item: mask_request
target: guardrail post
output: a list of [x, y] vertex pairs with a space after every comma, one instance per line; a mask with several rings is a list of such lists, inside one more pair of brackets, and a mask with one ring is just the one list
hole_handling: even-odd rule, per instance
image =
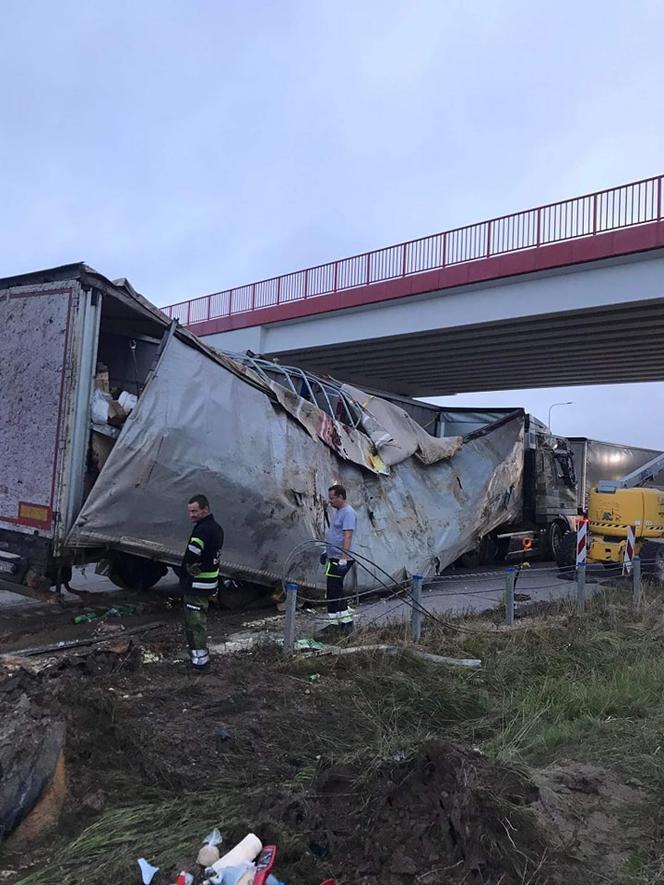
[[489, 221], [487, 224], [486, 250], [486, 258], [490, 257], [491, 253], [491, 246], [492, 234], [493, 222]]
[[423, 614], [421, 607], [422, 591], [423, 577], [415, 574], [412, 578], [412, 594], [413, 606], [411, 612], [411, 636], [413, 642], [419, 642], [421, 637], [421, 633]]
[[642, 600], [641, 573], [641, 561], [639, 556], [635, 556], [632, 561], [633, 602], [635, 609], [640, 608]]
[[298, 586], [296, 582], [288, 582], [286, 586], [286, 602], [284, 632], [284, 641], [283, 645], [285, 653], [290, 653], [293, 651], [295, 642], [295, 628]]
[[505, 624], [509, 626], [513, 625], [514, 621], [514, 598], [516, 575], [516, 570], [512, 567], [506, 568], [505, 585]]
[[578, 563], [576, 573], [577, 591], [576, 595], [577, 609], [580, 613], [584, 611], [586, 602], [586, 563]]

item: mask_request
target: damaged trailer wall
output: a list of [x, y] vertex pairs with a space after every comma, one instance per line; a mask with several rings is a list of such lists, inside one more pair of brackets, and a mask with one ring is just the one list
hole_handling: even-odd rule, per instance
[[[344, 459], [308, 431], [275, 400], [273, 391], [250, 381], [243, 366], [236, 371], [197, 348], [172, 335], [164, 347], [161, 360], [119, 438], [69, 536], [71, 547], [108, 547], [177, 563], [190, 531], [185, 504], [193, 494], [204, 493], [211, 499], [213, 512], [225, 529], [222, 573], [264, 582], [280, 581], [292, 550], [303, 541], [323, 538], [327, 489], [334, 482], [343, 482], [358, 516], [356, 550], [399, 580], [406, 573], [428, 573], [453, 561], [494, 527], [516, 519], [521, 512], [524, 416], [519, 411], [463, 445], [450, 459], [427, 465], [411, 456], [382, 475]], [[311, 544], [295, 564], [291, 576], [309, 586], [322, 584], [319, 551]], [[358, 568], [357, 589], [375, 586], [374, 579]]]

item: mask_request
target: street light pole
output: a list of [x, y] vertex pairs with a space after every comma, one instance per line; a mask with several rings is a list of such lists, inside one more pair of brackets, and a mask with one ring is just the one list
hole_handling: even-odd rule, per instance
[[555, 403], [550, 406], [548, 412], [548, 416], [547, 425], [551, 431], [551, 412], [554, 407], [560, 406], [564, 406], [568, 405], [573, 404], [573, 401], [567, 401], [565, 402]]

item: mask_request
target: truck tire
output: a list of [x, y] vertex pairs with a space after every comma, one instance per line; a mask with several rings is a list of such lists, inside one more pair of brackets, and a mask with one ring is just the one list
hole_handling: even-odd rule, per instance
[[642, 574], [647, 577], [660, 583], [664, 583], [664, 541], [648, 540], [641, 546], [639, 554], [641, 561], [641, 566]]
[[124, 553], [116, 553], [113, 557], [108, 577], [115, 586], [127, 590], [147, 590], [153, 587], [168, 571], [167, 567], [162, 563], [146, 559], [135, 555]]
[[496, 542], [488, 535], [482, 538], [477, 547], [461, 555], [456, 562], [463, 567], [474, 569], [480, 566], [494, 563], [497, 550]]
[[546, 545], [547, 543], [547, 557], [557, 562], [561, 543], [564, 537], [569, 531], [569, 526], [560, 520], [556, 520], [547, 527]]
[[558, 550], [556, 561], [559, 568], [567, 568], [576, 566], [576, 533], [569, 531], [562, 536]]

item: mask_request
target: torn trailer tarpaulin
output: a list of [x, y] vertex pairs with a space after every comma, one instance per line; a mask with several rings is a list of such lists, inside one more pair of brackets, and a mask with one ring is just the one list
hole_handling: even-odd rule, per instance
[[[398, 580], [405, 573], [430, 573], [436, 564], [441, 568], [475, 545], [480, 536], [520, 515], [524, 417], [519, 411], [461, 446], [451, 459], [427, 465], [413, 456], [393, 466], [389, 475], [381, 475], [342, 458], [308, 431], [241, 367], [225, 357], [219, 360], [201, 348], [172, 336], [167, 340], [157, 367], [123, 429], [67, 540], [71, 547], [108, 547], [177, 564], [189, 533], [185, 502], [196, 493], [206, 494], [225, 531], [222, 573], [268, 583], [281, 581], [288, 558], [294, 563], [288, 577], [308, 586], [323, 584], [317, 549], [310, 544], [292, 561], [291, 552], [303, 542], [324, 537], [327, 491], [332, 482], [343, 482], [359, 518], [355, 549]], [[376, 586], [376, 580], [362, 568], [356, 570], [358, 590]]]

